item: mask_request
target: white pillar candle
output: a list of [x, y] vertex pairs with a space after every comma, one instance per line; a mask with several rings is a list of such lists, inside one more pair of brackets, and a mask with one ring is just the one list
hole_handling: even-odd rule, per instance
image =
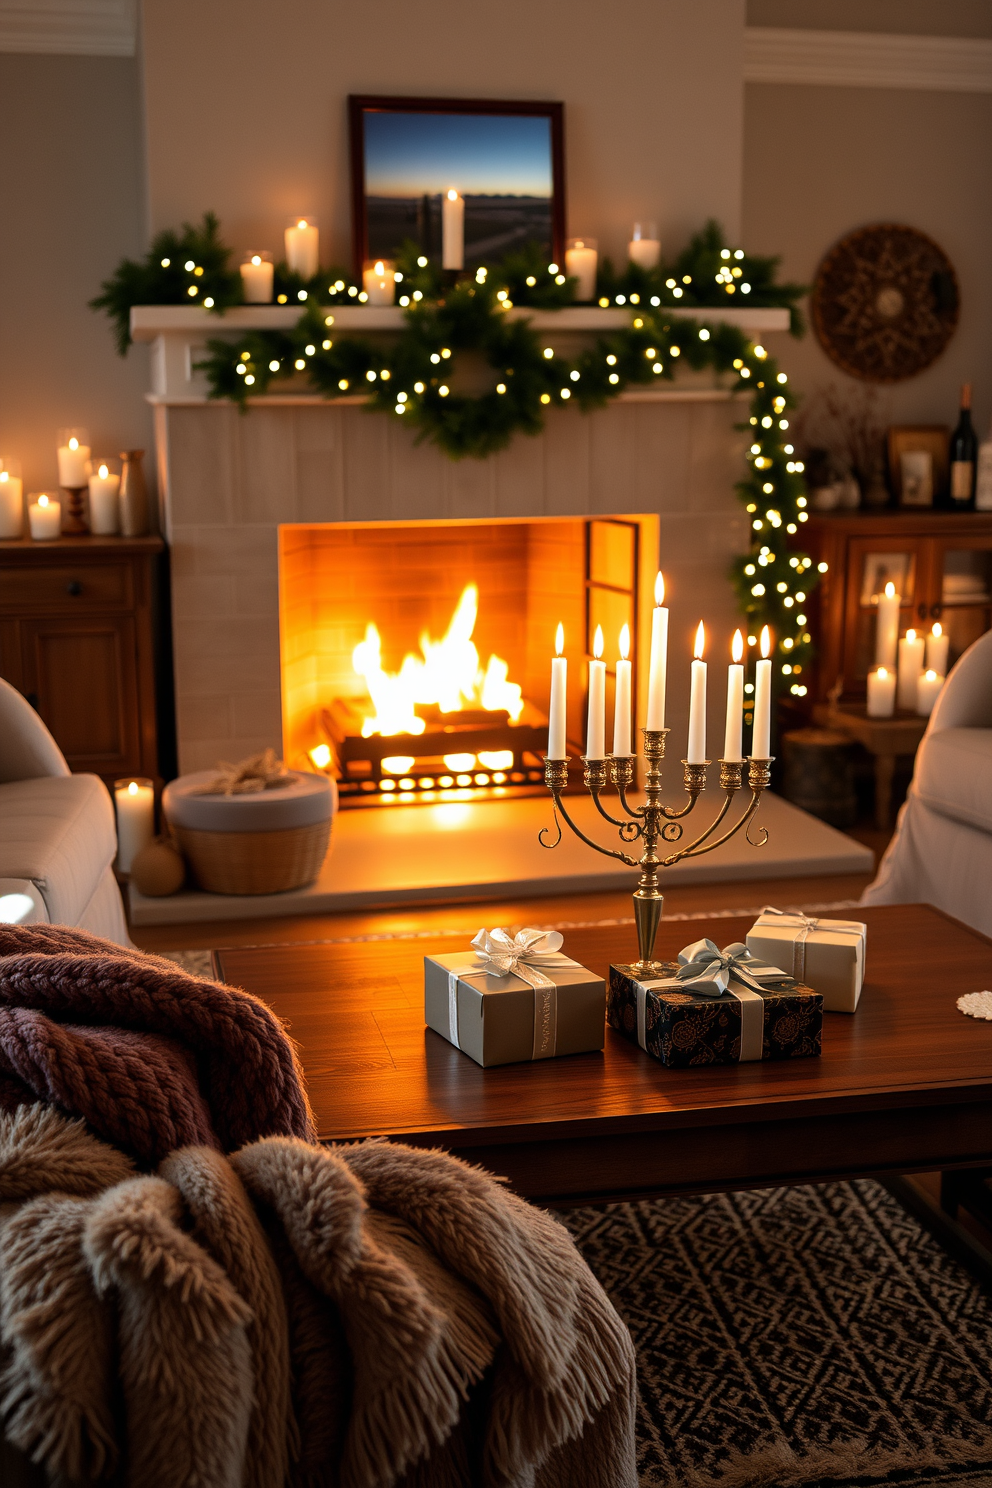
[[894, 669], [897, 662], [897, 646], [899, 627], [899, 613], [901, 598], [896, 592], [892, 581], [886, 583], [883, 594], [878, 599], [876, 630], [876, 665]]
[[650, 730], [662, 730], [665, 726], [665, 714], [667, 675], [668, 629], [669, 611], [663, 604], [665, 591], [663, 575], [659, 571], [655, 583], [655, 608], [652, 615], [652, 623], [646, 727]]
[[245, 303], [271, 303], [273, 291], [273, 267], [269, 253], [254, 252], [247, 255], [240, 266]]
[[704, 624], [700, 621], [697, 631], [694, 649], [694, 658], [691, 664], [691, 678], [687, 762], [691, 764], [703, 763], [706, 759], [706, 697], [707, 667], [702, 658], [705, 640]]
[[594, 639], [594, 659], [589, 662], [589, 687], [587, 725], [586, 758], [592, 760], [605, 759], [605, 663], [601, 660], [603, 649], [602, 627], [597, 626]]
[[464, 199], [455, 188], [451, 188], [445, 194], [442, 200], [442, 269], [459, 270], [464, 267]]
[[0, 538], [10, 539], [21, 537], [23, 529], [23, 489], [21, 477], [7, 466], [14, 462], [4, 462], [4, 467], [0, 471]]
[[756, 664], [752, 745], [752, 758], [767, 759], [771, 757], [770, 737], [771, 725], [771, 679], [772, 663], [769, 657], [771, 638], [768, 626], [763, 626], [760, 639], [762, 658]]
[[306, 280], [313, 278], [319, 268], [319, 232], [315, 222], [305, 217], [299, 217], [286, 227], [284, 234], [285, 257], [288, 268]]
[[363, 269], [363, 288], [367, 296], [367, 303], [371, 305], [393, 305], [395, 296], [395, 275], [393, 262], [379, 259], [368, 263]]
[[884, 666], [879, 666], [867, 676], [867, 716], [872, 717], [891, 717], [894, 711], [896, 694], [897, 677], [895, 671]]
[[742, 760], [742, 742], [744, 669], [742, 664], [743, 650], [743, 638], [739, 628], [734, 635], [732, 646], [733, 662], [728, 669], [728, 682], [725, 741], [723, 757], [725, 761], [738, 762]]
[[931, 633], [926, 639], [926, 668], [934, 671], [941, 677], [946, 676], [948, 668], [949, 636], [943, 632], [941, 624], [938, 622], [933, 625]]
[[33, 498], [29, 497], [29, 525], [32, 539], [37, 541], [52, 540], [59, 537], [61, 528], [61, 502], [45, 493], [40, 493]]
[[911, 710], [916, 707], [917, 683], [924, 666], [924, 638], [918, 636], [912, 627], [898, 643], [898, 667], [897, 702], [899, 707]]
[[918, 682], [915, 713], [923, 717], [929, 717], [944, 682], [945, 678], [932, 669], [927, 669], [920, 677]]
[[628, 245], [628, 259], [646, 271], [656, 267], [660, 259], [661, 247], [654, 223], [634, 223], [632, 237]]
[[58, 462], [59, 485], [67, 489], [77, 489], [85, 487], [88, 479], [87, 465], [90, 458], [90, 448], [86, 431], [81, 429], [65, 429], [59, 431], [57, 454]]
[[119, 497], [120, 475], [110, 472], [107, 463], [100, 463], [95, 474], [89, 476], [89, 523], [91, 533], [95, 535], [111, 535], [119, 532]]
[[150, 779], [119, 779], [114, 786], [117, 827], [118, 850], [116, 864], [120, 872], [129, 873], [135, 856], [154, 839], [154, 788]]
[[596, 280], [598, 257], [597, 240], [589, 238], [574, 238], [567, 241], [565, 256], [565, 276], [576, 278], [578, 282], [576, 286], [576, 299], [580, 301], [591, 301], [595, 295]]
[[632, 755], [631, 742], [631, 663], [628, 658], [629, 648], [629, 627], [625, 624], [622, 628], [619, 640], [620, 659], [616, 662], [613, 754], [617, 757], [628, 757]]
[[547, 759], [567, 759], [566, 740], [567, 686], [567, 658], [562, 655], [564, 647], [564, 627], [559, 623], [556, 635], [556, 655], [551, 661], [551, 687], [549, 711], [549, 733]]

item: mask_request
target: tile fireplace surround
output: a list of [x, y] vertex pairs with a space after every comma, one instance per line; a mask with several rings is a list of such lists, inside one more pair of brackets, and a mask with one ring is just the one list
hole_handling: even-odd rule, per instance
[[[637, 512], [659, 514], [661, 555], [672, 612], [671, 720], [673, 754], [681, 756], [686, 713], [691, 633], [702, 616], [713, 633], [712, 660], [717, 661], [737, 621], [726, 571], [730, 558], [747, 544], [746, 520], [733, 494], [742, 469], [743, 436], [733, 429], [747, 407], [718, 389], [701, 387], [630, 394], [588, 417], [571, 410], [552, 412], [543, 435], [517, 438], [509, 449], [486, 461], [452, 461], [428, 444], [418, 446], [402, 425], [357, 406], [289, 396], [258, 399], [244, 415], [232, 406], [195, 399], [154, 397], [162, 526], [171, 548], [175, 678], [180, 772], [197, 770], [284, 742], [280, 677], [279, 532], [280, 524], [594, 516]], [[710, 728], [722, 727], [723, 699], [712, 689]]]

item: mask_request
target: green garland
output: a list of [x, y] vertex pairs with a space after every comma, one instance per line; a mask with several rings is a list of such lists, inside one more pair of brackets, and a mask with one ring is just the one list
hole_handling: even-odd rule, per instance
[[[275, 271], [277, 301], [301, 303], [301, 318], [289, 332], [247, 331], [235, 341], [210, 339], [203, 363], [212, 396], [246, 404], [278, 383], [298, 379], [330, 400], [364, 393], [370, 408], [400, 420], [455, 458], [483, 458], [508, 445], [517, 433], [538, 434], [549, 406], [601, 407], [629, 387], [671, 382], [680, 366], [726, 375], [733, 393], [750, 393], [750, 419], [739, 427], [750, 435], [748, 476], [736, 486], [751, 521], [751, 549], [732, 564], [732, 577], [748, 626], [749, 656], [754, 656], [761, 627], [769, 624], [777, 641], [776, 689], [806, 695], [801, 677], [813, 650], [804, 604], [819, 577], [811, 559], [788, 546], [807, 518], [803, 469], [788, 438], [789, 411], [794, 405], [785, 374], [761, 345], [718, 317], [728, 303], [788, 307], [793, 335], [804, 329], [796, 304], [803, 287], [774, 283], [777, 259], [750, 257], [725, 245], [717, 225], [710, 222], [673, 264], [646, 271], [631, 264], [621, 277], [605, 262], [597, 285], [599, 305], [627, 307], [631, 322], [569, 359], [555, 349], [551, 332], [540, 338], [526, 319], [509, 316], [513, 307], [561, 308], [574, 303], [574, 282], [532, 249], [453, 283], [410, 244], [397, 261], [399, 300], [406, 313], [404, 332], [389, 345], [334, 334], [334, 307], [364, 301], [364, 293], [344, 270], [323, 270], [306, 284], [280, 264]], [[127, 350], [127, 318], [132, 303], [202, 303], [219, 312], [241, 298], [211, 215], [200, 228], [159, 235], [143, 265], [124, 262], [95, 304], [115, 319], [119, 348]], [[696, 308], [698, 317], [677, 319], [668, 312]], [[738, 299], [747, 284], [753, 299]]]

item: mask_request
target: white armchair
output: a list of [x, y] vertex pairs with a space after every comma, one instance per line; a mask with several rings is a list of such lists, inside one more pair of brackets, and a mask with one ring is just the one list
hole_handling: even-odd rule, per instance
[[862, 904], [929, 902], [987, 935], [992, 935], [992, 632], [985, 633], [960, 657], [946, 680], [917, 753], [913, 779], [892, 840], [874, 880], [862, 896]]
[[39, 715], [10, 684], [0, 678], [0, 920], [23, 923], [46, 922], [79, 926], [123, 945], [130, 944], [120, 892], [112, 870], [117, 845], [113, 804], [105, 785], [96, 775], [71, 774], [65, 759]]

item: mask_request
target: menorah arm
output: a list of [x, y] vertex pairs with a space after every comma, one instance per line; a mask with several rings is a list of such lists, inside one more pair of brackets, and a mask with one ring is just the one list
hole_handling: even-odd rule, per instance
[[626, 794], [627, 788], [624, 784], [618, 783], [617, 788], [619, 798], [623, 809], [631, 819], [638, 822], [643, 821], [646, 814], [646, 808], [642, 807], [634, 808], [629, 805]]
[[560, 813], [575, 835], [592, 848], [603, 855], [615, 858], [633, 868], [639, 867], [639, 863], [628, 855], [618, 850], [612, 850], [597, 843], [587, 836], [572, 819], [564, 805], [559, 792], [555, 791], [553, 793], [556, 808]]
[[634, 840], [635, 836], [641, 835], [643, 829], [635, 824], [639, 819], [635, 817], [633, 821], [625, 821], [612, 816], [601, 803], [599, 790], [591, 790], [591, 794], [598, 812], [606, 821], [620, 829], [621, 834], [626, 834], [623, 840]]
[[732, 802], [734, 791], [727, 791], [726, 797], [719, 811], [710, 824], [680, 855], [687, 856], [696, 849], [712, 835], [722, 823], [728, 812]]
[[729, 808], [732, 796], [728, 795], [723, 807], [711, 827], [686, 848], [672, 855], [664, 860], [664, 865], [668, 866], [687, 857], [700, 855], [710, 852], [727, 841], [748, 824], [753, 817], [760, 803], [761, 791], [755, 791], [747, 808], [740, 820], [736, 823], [722, 836], [711, 842], [706, 842], [707, 837], [720, 823]]

